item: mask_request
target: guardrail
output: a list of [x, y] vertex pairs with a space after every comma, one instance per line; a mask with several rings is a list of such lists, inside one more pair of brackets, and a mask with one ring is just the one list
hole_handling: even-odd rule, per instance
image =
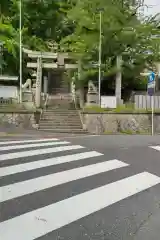
[[[135, 95], [134, 98], [134, 104], [136, 109], [148, 109], [152, 108], [152, 100], [151, 96], [145, 95]], [[160, 96], [156, 95], [158, 96], [153, 96], [154, 100], [154, 108], [156, 109], [160, 109]]]

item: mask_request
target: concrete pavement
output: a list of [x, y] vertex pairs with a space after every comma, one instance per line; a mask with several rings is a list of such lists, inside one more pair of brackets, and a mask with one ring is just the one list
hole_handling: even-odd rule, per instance
[[18, 239], [29, 240], [33, 239], [54, 240], [66, 239], [75, 240], [121, 240], [159, 240], [160, 196], [160, 149], [154, 149], [153, 146], [160, 146], [160, 136], [150, 137], [152, 136], [63, 136], [47, 138], [40, 136], [33, 138], [19, 137], [15, 138], [9, 137], [0, 139], [0, 207], [1, 211], [0, 222], [0, 234], [3, 240]]

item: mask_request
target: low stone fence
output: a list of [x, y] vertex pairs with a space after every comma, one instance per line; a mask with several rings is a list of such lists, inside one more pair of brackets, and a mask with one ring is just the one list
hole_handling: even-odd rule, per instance
[[[90, 133], [99, 134], [115, 134], [119, 133], [134, 134], [150, 134], [151, 132], [151, 114], [149, 113], [96, 113], [84, 112], [82, 113], [82, 117], [84, 128], [85, 129], [87, 129]], [[154, 115], [154, 132], [159, 135], [160, 131], [160, 113], [158, 113]]]
[[0, 111], [0, 126], [3, 127], [16, 127], [24, 129], [37, 129], [38, 127], [39, 120], [40, 116], [40, 112], [36, 112], [22, 111]]
[[[90, 133], [97, 134], [120, 134], [118, 133], [127, 134], [151, 134], [151, 113], [105, 113], [83, 112], [81, 113], [84, 129], [87, 129]], [[37, 129], [40, 117], [41, 112], [17, 111], [0, 111], [0, 126], [3, 127], [17, 127], [21, 129]], [[154, 130], [155, 134], [160, 134], [160, 113], [154, 113]]]

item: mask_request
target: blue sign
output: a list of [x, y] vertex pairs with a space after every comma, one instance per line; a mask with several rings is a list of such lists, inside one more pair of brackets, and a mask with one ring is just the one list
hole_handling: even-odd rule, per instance
[[156, 76], [154, 72], [151, 72], [149, 76], [148, 77], [148, 93], [151, 97], [154, 93], [155, 91], [155, 80]]

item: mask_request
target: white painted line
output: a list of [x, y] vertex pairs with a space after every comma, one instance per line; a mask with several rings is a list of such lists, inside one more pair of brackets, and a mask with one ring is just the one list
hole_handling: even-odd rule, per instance
[[52, 146], [57, 145], [62, 145], [69, 144], [69, 142], [65, 141], [60, 142], [62, 141], [60, 141], [56, 142], [58, 141], [53, 141], [53, 142], [37, 143], [32, 144], [18, 145], [10, 146], [0, 147], [0, 151], [10, 150], [19, 149], [29, 148], [40, 147]]
[[64, 163], [68, 163], [74, 161], [82, 160], [84, 159], [96, 157], [101, 156], [104, 154], [94, 151], [89, 151], [91, 152], [75, 153], [77, 154], [68, 155], [52, 158], [36, 161], [28, 163], [19, 164], [14, 166], [4, 167], [0, 168], [0, 177], [14, 174], [27, 171], [36, 169], [46, 167], [55, 165]]
[[158, 151], [160, 151], [160, 146], [150, 146], [150, 148], [152, 148]]
[[52, 153], [59, 152], [63, 152], [63, 151], [79, 149], [85, 148], [85, 147], [78, 145], [72, 145], [70, 146], [63, 146], [51, 148], [40, 149], [27, 151], [12, 153], [4, 154], [0, 155], [0, 161], [3, 161], [11, 159], [26, 157], [39, 155]]
[[46, 142], [60, 140], [56, 138], [51, 138], [45, 139], [47, 138], [43, 139], [35, 139], [25, 140], [11, 141], [6, 141], [8, 140], [4, 141], [0, 141], [0, 145], [16, 144], [26, 143], [41, 142]]
[[101, 173], [115, 169], [127, 166], [129, 165], [127, 164], [117, 160], [111, 160], [104, 162], [100, 163], [82, 167], [69, 170], [53, 174], [48, 175], [17, 183], [8, 185], [6, 186], [0, 187], [0, 191], [2, 194], [0, 201], [1, 202], [2, 202], [18, 197], [46, 189], [55, 186], [66, 183], [72, 181], [87, 177]]
[[76, 136], [68, 136], [60, 137], [60, 140], [62, 138], [63, 139], [68, 138], [66, 139], [79, 138], [85, 138], [96, 137], [100, 137], [103, 135], [78, 135]]
[[131, 196], [154, 186], [160, 183], [160, 178], [147, 172], [141, 173], [109, 184], [95, 189], [75, 196], [36, 210], [27, 213], [22, 215], [0, 223], [0, 235], [3, 240], [11, 240], [15, 239], [32, 240], [40, 237], [50, 232], [60, 228], [71, 223], [89, 215], [98, 211], [104, 208]]

